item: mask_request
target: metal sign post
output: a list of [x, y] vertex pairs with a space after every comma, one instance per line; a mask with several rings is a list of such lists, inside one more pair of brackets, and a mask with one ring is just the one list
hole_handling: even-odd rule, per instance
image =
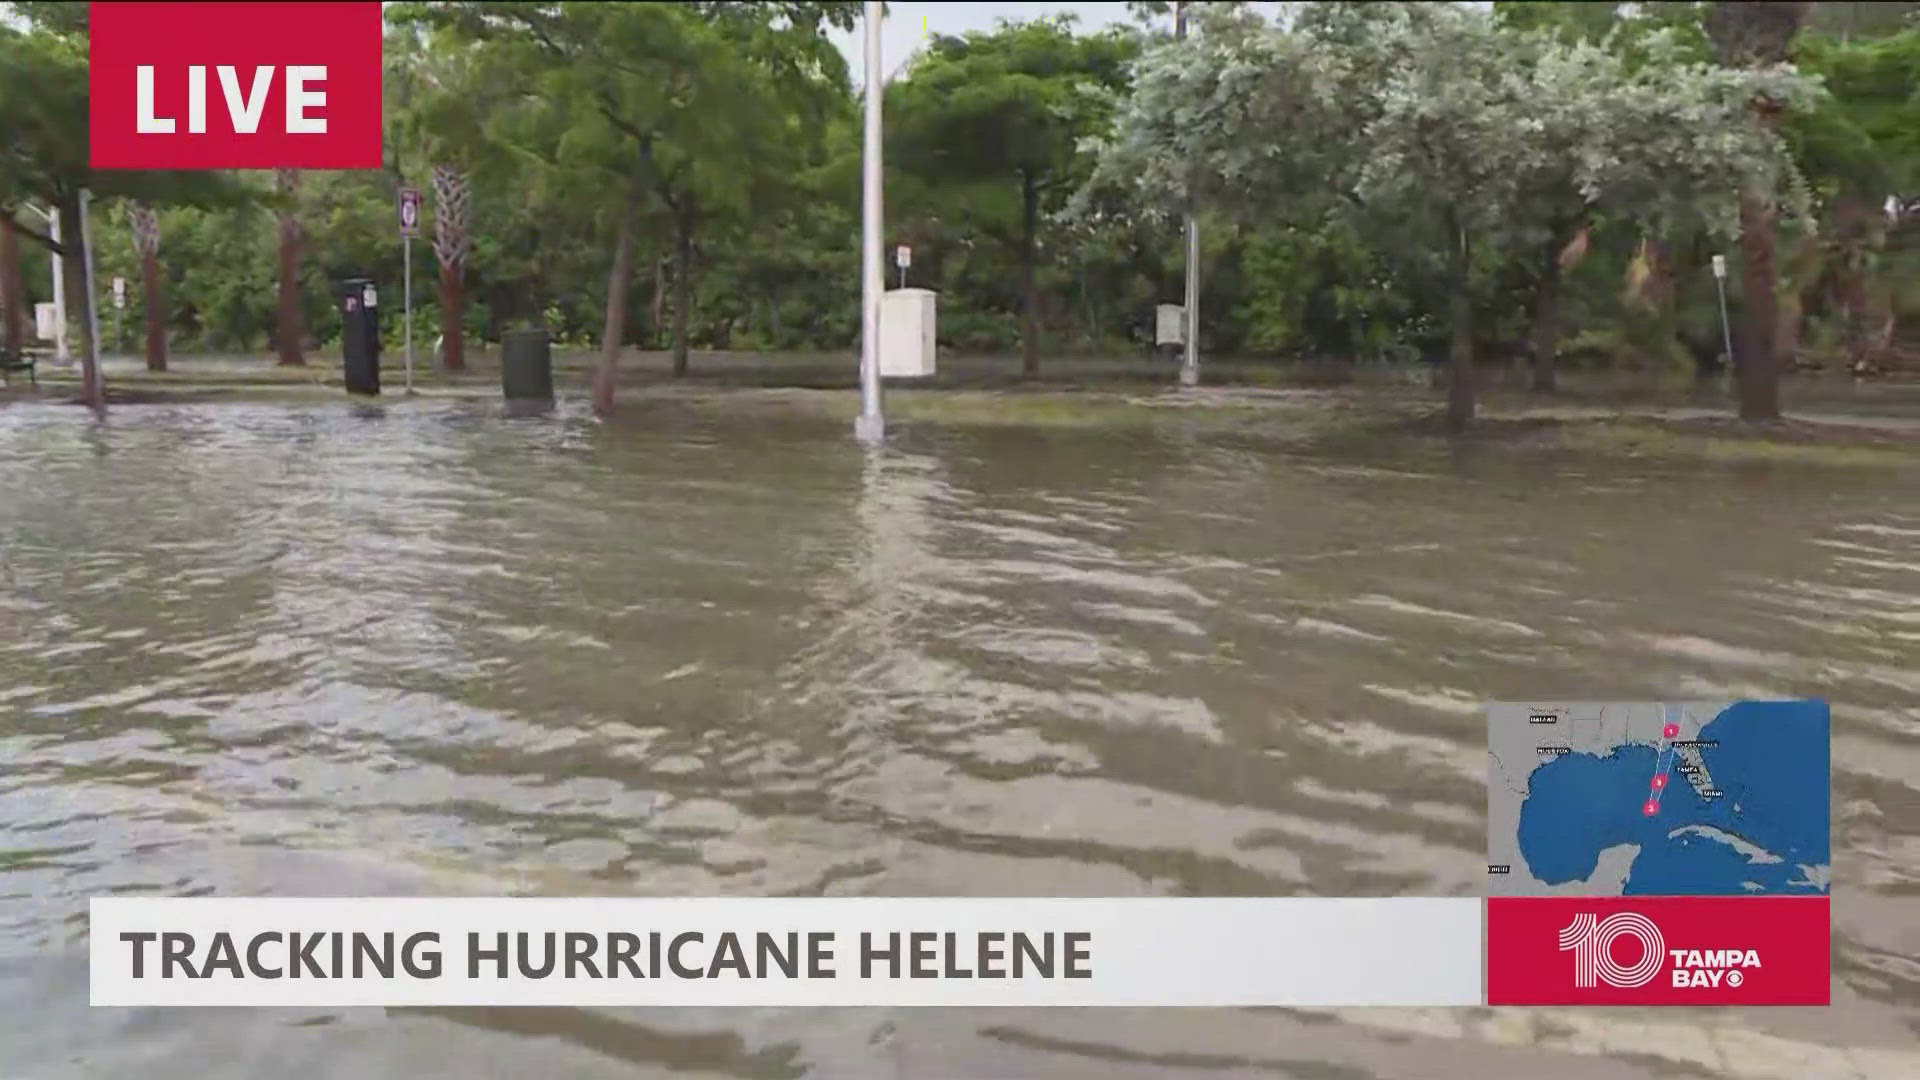
[[1729, 368], [1733, 365], [1734, 357], [1731, 339], [1725, 288], [1726, 264], [1724, 255], [1716, 254], [1712, 258], [1712, 269], [1717, 282], [1723, 330], [1723, 341]]
[[911, 247], [903, 244], [897, 247], [895, 261], [900, 273], [900, 288], [904, 289], [906, 285], [906, 271], [911, 264]]
[[403, 187], [400, 192], [399, 211], [399, 227], [403, 239], [404, 261], [403, 295], [406, 394], [413, 395], [414, 368], [411, 308], [412, 297], [411, 278], [411, 240], [417, 235], [421, 194], [417, 188]]

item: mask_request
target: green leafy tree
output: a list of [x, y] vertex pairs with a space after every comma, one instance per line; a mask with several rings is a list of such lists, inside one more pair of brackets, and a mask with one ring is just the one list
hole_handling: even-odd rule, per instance
[[1022, 352], [1026, 374], [1038, 373], [1042, 298], [1040, 282], [1044, 225], [1062, 210], [1091, 167], [1091, 158], [1081, 152], [1081, 141], [1105, 131], [1114, 103], [1113, 93], [1127, 86], [1127, 66], [1140, 49], [1137, 36], [1123, 31], [1076, 37], [1068, 16], [1001, 25], [995, 32], [936, 37], [888, 94], [892, 146], [903, 168], [964, 207], [963, 226], [990, 237], [1013, 252], [1018, 261], [1024, 317]]
[[1137, 89], [1104, 156], [1100, 183], [1124, 185], [1163, 205], [1173, 204], [1193, 182], [1205, 203], [1249, 218], [1282, 217], [1316, 228], [1337, 214], [1386, 252], [1401, 278], [1441, 298], [1448, 335], [1448, 423], [1458, 431], [1473, 415], [1476, 342], [1501, 286], [1500, 269], [1534, 251], [1558, 261], [1600, 206], [1656, 217], [1690, 211], [1718, 229], [1732, 228], [1732, 204], [1712, 194], [1731, 175], [1772, 175], [1784, 155], [1770, 133], [1733, 122], [1752, 93], [1764, 89], [1784, 101], [1805, 97], [1811, 88], [1782, 72], [1735, 73], [1674, 59], [1634, 69], [1600, 47], [1509, 27], [1484, 11], [1457, 5], [1315, 3], [1301, 5], [1290, 28], [1276, 27], [1243, 10], [1207, 11], [1191, 39], [1157, 45], [1142, 61]]
[[1796, 306], [1822, 311], [1846, 361], [1857, 370], [1871, 369], [1886, 357], [1894, 342], [1902, 283], [1920, 280], [1920, 267], [1911, 254], [1889, 246], [1896, 222], [1884, 209], [1890, 198], [1920, 190], [1920, 63], [1920, 28], [1880, 36], [1804, 33], [1794, 48], [1797, 65], [1821, 78], [1828, 92], [1818, 109], [1793, 114], [1785, 126], [1809, 182], [1822, 205], [1822, 235], [1809, 246], [1817, 260], [1810, 280], [1802, 283], [1810, 296], [1796, 298]]
[[389, 34], [387, 87], [394, 104], [389, 128], [395, 141], [395, 172], [432, 197], [432, 245], [438, 272], [443, 365], [448, 372], [465, 369], [466, 276], [474, 238], [472, 191], [476, 171], [496, 191], [512, 190], [518, 178], [511, 152], [490, 136], [490, 118], [511, 113], [521, 90], [496, 78], [486, 65], [488, 49], [458, 35], [402, 23]]
[[625, 338], [637, 219], [649, 199], [662, 204], [674, 228], [674, 353], [676, 373], [686, 370], [694, 240], [698, 229], [740, 212], [781, 163], [780, 141], [795, 134], [790, 124], [839, 62], [823, 31], [831, 24], [851, 29], [858, 5], [847, 3], [654, 3], [610, 4], [465, 3], [405, 6], [399, 18], [446, 29], [467, 40], [488, 45], [487, 63], [530, 98], [500, 134], [516, 133], [532, 158], [584, 191], [607, 191], [614, 236], [600, 362], [595, 378], [594, 405], [604, 411], [613, 404], [618, 355]]
[[25, 30], [0, 25], [0, 101], [6, 102], [8, 137], [0, 148], [0, 211], [10, 216], [18, 202], [31, 200], [54, 208], [65, 244], [14, 218], [16, 231], [61, 254], [69, 314], [82, 367], [82, 401], [95, 408], [105, 407], [105, 387], [97, 366], [90, 332], [93, 302], [84, 260], [78, 257], [83, 191], [99, 202], [129, 200], [147, 204], [231, 205], [246, 198], [245, 189], [228, 174], [199, 171], [94, 171], [88, 163], [89, 98], [85, 9], [82, 5], [28, 4], [15, 6], [28, 25]]

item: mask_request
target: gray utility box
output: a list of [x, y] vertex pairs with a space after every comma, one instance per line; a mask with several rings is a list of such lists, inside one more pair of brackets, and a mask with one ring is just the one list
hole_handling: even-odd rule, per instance
[[886, 292], [882, 297], [879, 340], [879, 367], [881, 376], [896, 378], [921, 378], [935, 374], [936, 294], [928, 289], [902, 288]]
[[1183, 305], [1161, 304], [1156, 307], [1155, 332], [1155, 346], [1181, 346], [1185, 344], [1186, 336], [1186, 317]]

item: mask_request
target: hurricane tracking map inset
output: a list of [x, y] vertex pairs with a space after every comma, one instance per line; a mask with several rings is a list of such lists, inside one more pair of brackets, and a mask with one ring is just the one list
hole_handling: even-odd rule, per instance
[[1490, 895], [1780, 895], [1828, 893], [1830, 861], [1830, 751], [1828, 706], [1819, 700], [1665, 703], [1502, 703], [1489, 706], [1489, 787], [1488, 886]]

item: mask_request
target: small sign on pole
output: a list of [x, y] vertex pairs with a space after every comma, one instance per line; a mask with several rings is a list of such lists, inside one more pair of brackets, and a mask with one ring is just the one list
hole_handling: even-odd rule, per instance
[[1712, 256], [1712, 268], [1714, 276], [1719, 279], [1724, 279], [1726, 276], [1726, 264], [1724, 255], [1716, 254]]
[[126, 280], [122, 277], [117, 276], [113, 279], [112, 287], [115, 309], [124, 309], [126, 296]]
[[905, 287], [907, 269], [911, 264], [911, 247], [903, 244], [896, 247], [895, 261], [900, 273], [901, 288]]
[[405, 187], [400, 190], [399, 213], [399, 223], [401, 236], [410, 238], [418, 235], [419, 213], [421, 194], [417, 188]]

